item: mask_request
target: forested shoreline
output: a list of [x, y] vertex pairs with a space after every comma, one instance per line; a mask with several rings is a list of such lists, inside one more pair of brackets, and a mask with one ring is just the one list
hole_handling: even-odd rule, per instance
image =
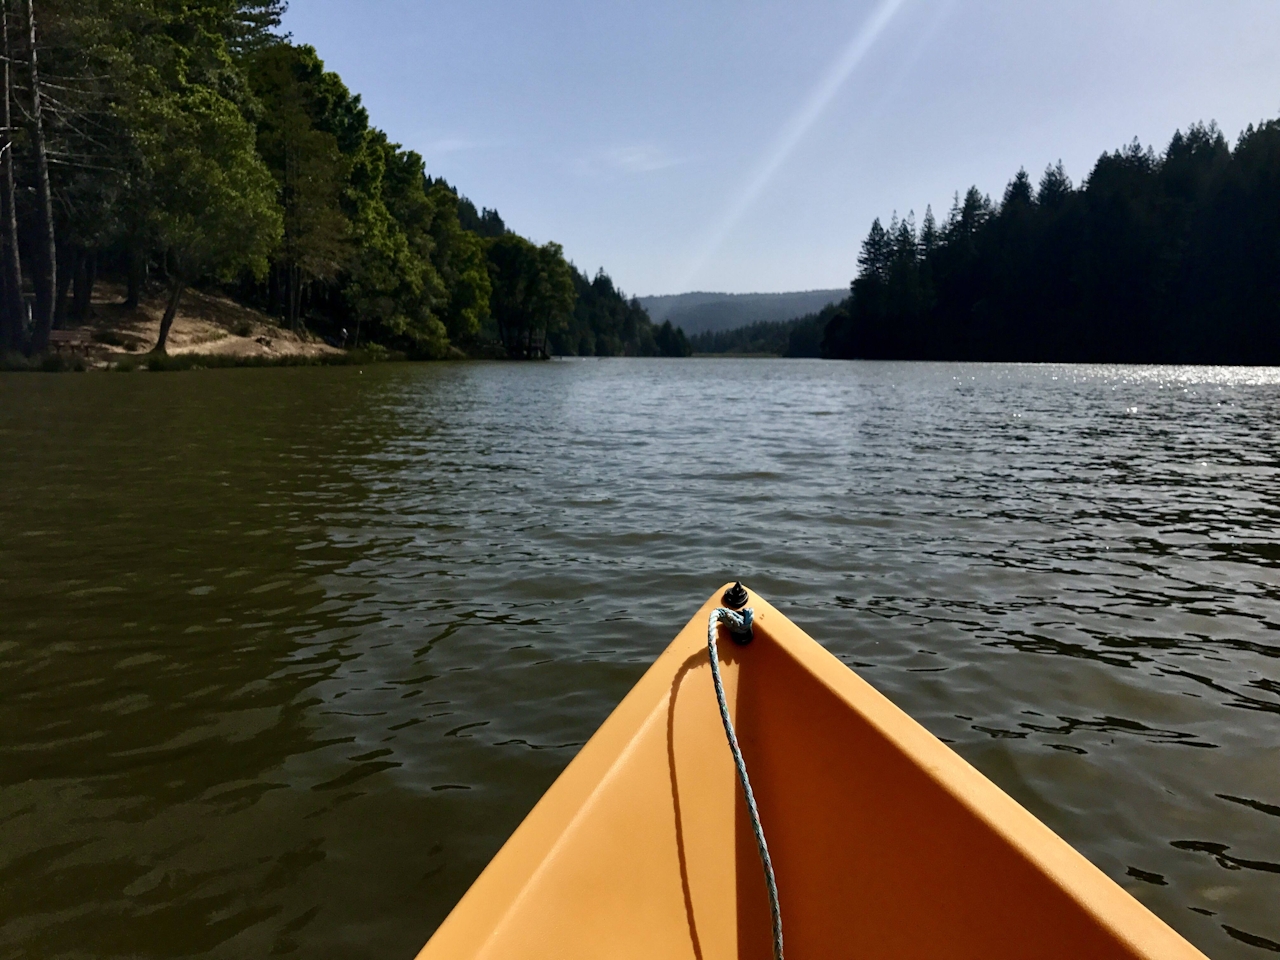
[[655, 325], [637, 299], [625, 296], [602, 269], [591, 277], [569, 262], [557, 243], [536, 244], [511, 230], [496, 210], [478, 206], [372, 123], [361, 101], [309, 46], [295, 44], [280, 31], [284, 0], [0, 0], [0, 357], [40, 358], [61, 329], [93, 323], [94, 290], [106, 279], [121, 286], [125, 308], [163, 293], [165, 304], [151, 349], [161, 355], [188, 288], [217, 289], [302, 336], [411, 357], [679, 356], [711, 352], [906, 359], [1280, 364], [1280, 120], [1248, 127], [1232, 147], [1212, 123], [1177, 132], [1161, 154], [1137, 143], [1102, 155], [1078, 188], [1058, 163], [1036, 183], [1020, 170], [997, 203], [971, 187], [939, 223], [928, 208], [918, 227], [913, 214], [871, 226], [846, 300], [816, 315], [689, 337], [669, 322]]
[[756, 355], [798, 358], [821, 356], [821, 344], [826, 325], [841, 309], [839, 304], [830, 304], [819, 311], [789, 320], [779, 321], [760, 321], [743, 326], [719, 331], [706, 331], [687, 338], [693, 354], [722, 355]]
[[1280, 120], [1246, 128], [1233, 149], [1215, 126], [1198, 124], [1175, 134], [1162, 154], [1137, 143], [1101, 156], [1083, 183], [1075, 188], [1060, 163], [1047, 169], [1035, 186], [1024, 170], [1015, 175], [998, 204], [971, 187], [939, 224], [928, 209], [918, 229], [912, 215], [873, 224], [863, 244], [850, 295], [824, 327], [822, 356], [839, 358], [1090, 362], [1280, 364]]
[[119, 280], [134, 308], [144, 293], [163, 286], [167, 300], [154, 350], [161, 354], [187, 288], [212, 285], [278, 319], [279, 325], [347, 346], [377, 345], [415, 359], [475, 355], [529, 358], [551, 354], [685, 355], [688, 346], [668, 328], [654, 326], [638, 302], [623, 295], [602, 270], [592, 279], [566, 260], [558, 243], [536, 244], [508, 229], [496, 210], [478, 208], [445, 180], [429, 175], [422, 158], [373, 125], [360, 100], [313, 50], [280, 34], [283, 0], [0, 0], [0, 36], [4, 57], [0, 104], [6, 117], [0, 137], [0, 353], [37, 356], [48, 351], [54, 330], [90, 322], [95, 287], [104, 277]]

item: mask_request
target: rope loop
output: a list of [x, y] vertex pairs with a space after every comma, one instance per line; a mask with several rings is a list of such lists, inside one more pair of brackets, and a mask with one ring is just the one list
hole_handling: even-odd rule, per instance
[[717, 609], [712, 613], [713, 622], [723, 623], [727, 629], [735, 643], [742, 645], [749, 643], [753, 636], [753, 630], [754, 612], [752, 608], [745, 608], [740, 611], [722, 607]]
[[752, 640], [754, 612], [750, 607], [737, 611], [721, 607], [711, 611], [708, 627], [708, 650], [713, 680], [721, 717], [745, 800], [763, 869], [770, 905], [773, 930], [773, 949], [775, 960], [783, 960], [783, 943], [780, 908], [775, 876], [749, 777], [728, 709], [720, 670], [717, 643], [717, 626], [725, 623], [732, 640], [740, 644], [748, 643]]

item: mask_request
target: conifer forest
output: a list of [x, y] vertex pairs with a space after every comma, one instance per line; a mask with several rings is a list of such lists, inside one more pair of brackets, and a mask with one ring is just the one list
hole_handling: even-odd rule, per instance
[[1081, 186], [1075, 187], [1060, 163], [1047, 168], [1037, 183], [1020, 170], [996, 204], [975, 187], [958, 196], [941, 224], [927, 208], [922, 221], [894, 216], [887, 227], [876, 219], [865, 239], [849, 297], [824, 328], [822, 355], [843, 358], [1249, 364], [1280, 364], [1280, 120], [1247, 127], [1233, 147], [1214, 125], [1197, 124], [1174, 134], [1162, 154], [1136, 142], [1101, 156]]
[[536, 244], [509, 230], [496, 210], [477, 207], [448, 182], [428, 175], [421, 155], [401, 147], [373, 124], [360, 99], [308, 46], [295, 45], [280, 30], [283, 0], [2, 0], [3, 122], [0, 134], [0, 353], [38, 355], [48, 350], [52, 331], [87, 319], [95, 285], [104, 277], [119, 278], [133, 307], [145, 290], [163, 288], [166, 306], [154, 349], [160, 353], [187, 288], [210, 284], [278, 318], [281, 325], [348, 345], [376, 344], [414, 359], [493, 354], [523, 358], [558, 353], [651, 355], [688, 352], [682, 338], [666, 334], [601, 271], [590, 278], [568, 262], [557, 243]]

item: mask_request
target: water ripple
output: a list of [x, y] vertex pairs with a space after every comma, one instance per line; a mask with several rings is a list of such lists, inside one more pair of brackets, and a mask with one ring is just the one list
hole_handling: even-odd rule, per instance
[[714, 585], [740, 575], [1213, 957], [1235, 960], [1280, 951], [1280, 745], [1280, 369], [641, 360], [189, 373], [182, 376], [0, 377], [0, 610], [0, 826], [0, 956], [119, 956], [412, 955], [532, 804]]

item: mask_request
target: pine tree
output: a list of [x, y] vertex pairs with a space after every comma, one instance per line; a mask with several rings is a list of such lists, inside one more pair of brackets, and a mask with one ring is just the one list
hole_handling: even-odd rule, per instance
[[1054, 209], [1060, 208], [1066, 201], [1073, 191], [1073, 186], [1060, 159], [1057, 164], [1046, 167], [1040, 181], [1036, 198], [1038, 204], [1044, 207]]
[[882, 226], [880, 220], [876, 217], [864, 241], [858, 258], [859, 276], [863, 278], [883, 280], [887, 278], [889, 265], [892, 259], [892, 242], [888, 232]]

